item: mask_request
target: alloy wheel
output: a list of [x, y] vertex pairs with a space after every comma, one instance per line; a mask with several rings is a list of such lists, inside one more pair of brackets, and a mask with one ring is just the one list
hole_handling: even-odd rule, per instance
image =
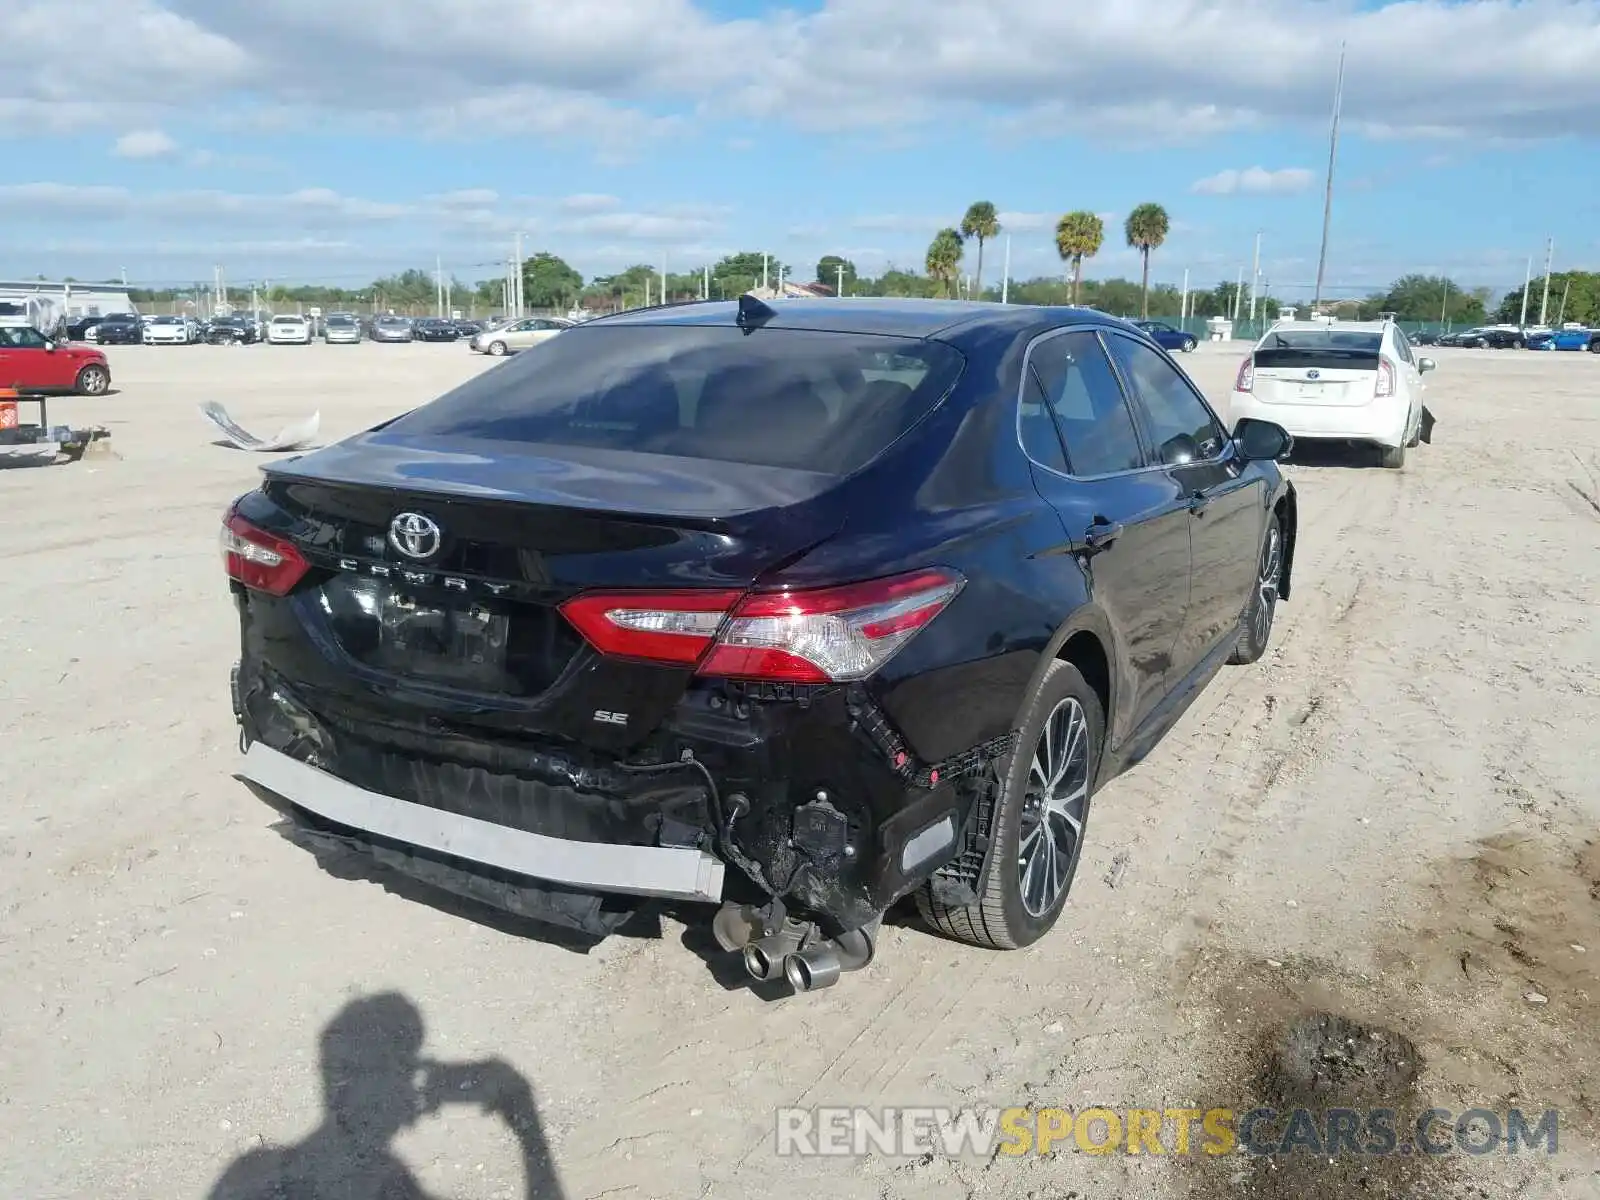
[[1282, 567], [1282, 546], [1281, 529], [1275, 520], [1269, 530], [1267, 542], [1263, 549], [1257, 587], [1258, 599], [1253, 616], [1253, 632], [1258, 645], [1264, 645], [1271, 631], [1279, 589]]
[[1023, 806], [1019, 837], [1018, 866], [1022, 904], [1029, 914], [1038, 918], [1052, 911], [1070, 881], [1080, 851], [1089, 795], [1090, 759], [1090, 734], [1087, 716], [1076, 698], [1068, 697], [1056, 705], [1046, 720], [1034, 748]]

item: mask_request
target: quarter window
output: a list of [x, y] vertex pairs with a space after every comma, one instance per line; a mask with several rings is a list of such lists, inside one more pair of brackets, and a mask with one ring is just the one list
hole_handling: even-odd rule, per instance
[[1201, 398], [1180, 371], [1162, 356], [1129, 338], [1111, 337], [1112, 352], [1137, 398], [1143, 405], [1150, 424], [1151, 439], [1160, 461], [1168, 466], [1207, 460], [1220, 456], [1227, 441], [1224, 432]]
[[1035, 345], [1029, 356], [1029, 365], [1059, 430], [1072, 475], [1087, 477], [1140, 469], [1146, 465], [1137, 432], [1118, 381], [1096, 333], [1084, 330], [1049, 337]]

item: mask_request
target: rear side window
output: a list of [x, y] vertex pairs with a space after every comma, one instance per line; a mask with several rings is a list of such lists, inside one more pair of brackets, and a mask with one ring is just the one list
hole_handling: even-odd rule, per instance
[[1161, 462], [1169, 466], [1212, 459], [1221, 454], [1226, 441], [1224, 433], [1205, 404], [1180, 371], [1162, 356], [1129, 338], [1114, 335], [1109, 339], [1115, 359], [1124, 371], [1124, 377], [1143, 405], [1150, 427], [1151, 441]]
[[1255, 351], [1254, 362], [1257, 369], [1275, 369], [1298, 370], [1317, 368], [1356, 370], [1376, 370], [1383, 337], [1381, 332], [1326, 330], [1270, 331]]
[[872, 335], [766, 328], [748, 334], [729, 326], [599, 325], [570, 329], [388, 425], [387, 431], [402, 436], [469, 438], [662, 454], [843, 475], [862, 467], [936, 407], [961, 375], [966, 360], [943, 342]]
[[1089, 330], [1052, 336], [1036, 344], [1028, 356], [1030, 370], [1034, 372], [1064, 441], [1070, 472], [1080, 478], [1138, 469], [1146, 465], [1139, 439], [1119, 383], [1097, 335]]

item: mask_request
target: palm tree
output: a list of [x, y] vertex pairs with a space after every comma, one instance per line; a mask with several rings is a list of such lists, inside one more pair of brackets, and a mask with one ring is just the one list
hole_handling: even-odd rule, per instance
[[1104, 230], [1102, 219], [1091, 212], [1079, 210], [1062, 215], [1056, 227], [1056, 246], [1063, 261], [1070, 262], [1073, 270], [1071, 299], [1074, 305], [1078, 304], [1083, 260], [1098, 253], [1103, 244]]
[[955, 228], [947, 228], [939, 231], [930, 244], [926, 258], [926, 269], [929, 276], [940, 283], [941, 294], [948, 295], [956, 276], [963, 251], [963, 241], [960, 233]]
[[1141, 293], [1141, 316], [1148, 319], [1148, 294], [1149, 260], [1151, 251], [1161, 246], [1170, 228], [1168, 214], [1160, 205], [1153, 203], [1143, 203], [1134, 208], [1127, 218], [1125, 224], [1127, 244], [1141, 252], [1143, 263], [1143, 271]]
[[1001, 230], [995, 206], [986, 200], [970, 204], [962, 220], [959, 231], [965, 238], [976, 239], [978, 247], [977, 265], [975, 279], [975, 291], [981, 300], [982, 294], [983, 256], [985, 242], [997, 236]]

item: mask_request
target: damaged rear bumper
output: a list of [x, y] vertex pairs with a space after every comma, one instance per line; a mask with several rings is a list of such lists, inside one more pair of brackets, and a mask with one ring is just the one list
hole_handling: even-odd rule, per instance
[[693, 848], [620, 845], [564, 839], [531, 832], [365, 790], [258, 742], [250, 746], [238, 775], [307, 812], [342, 827], [431, 852], [558, 885], [606, 892], [693, 901], [719, 901], [723, 894], [725, 865], [709, 854]]
[[919, 763], [868, 699], [841, 691], [809, 703], [686, 697], [649, 763], [630, 763], [476, 728], [471, 733], [431, 714], [408, 717], [308, 681], [291, 682], [249, 657], [235, 669], [232, 691], [246, 756], [237, 776], [293, 822], [292, 838], [314, 850], [354, 851], [418, 881], [538, 920], [602, 936], [648, 900], [747, 904], [780, 898], [793, 914], [819, 921], [832, 932], [863, 928], [937, 870], [943, 883], [971, 887], [967, 862], [983, 856], [981, 805], [974, 803], [990, 763], [1010, 747], [1009, 737], [938, 764]]

